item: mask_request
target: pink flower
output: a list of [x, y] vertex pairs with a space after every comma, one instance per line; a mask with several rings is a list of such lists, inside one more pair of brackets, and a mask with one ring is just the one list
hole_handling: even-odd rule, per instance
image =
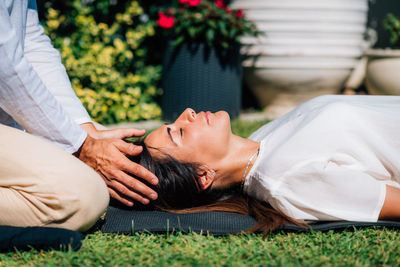
[[182, 4], [186, 4], [190, 2], [190, 0], [179, 0], [179, 3]]
[[244, 10], [240, 9], [236, 11], [235, 16], [240, 19], [243, 18], [243, 14], [244, 16], [243, 11]]
[[222, 9], [225, 9], [226, 7], [226, 6], [223, 0], [216, 0], [215, 3], [216, 6]]
[[189, 0], [189, 6], [195, 7], [199, 5], [200, 4], [202, 0]]
[[160, 27], [168, 29], [173, 27], [174, 25], [175, 18], [172, 16], [166, 16], [163, 12], [159, 12], [158, 15], [159, 15], [158, 24]]

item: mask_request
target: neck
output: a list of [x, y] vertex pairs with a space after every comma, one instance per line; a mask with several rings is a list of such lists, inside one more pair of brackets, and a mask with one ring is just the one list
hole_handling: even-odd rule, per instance
[[260, 143], [247, 139], [237, 136], [233, 135], [230, 144], [230, 148], [228, 153], [226, 157], [222, 160], [218, 169], [219, 170], [213, 185], [213, 187], [218, 188], [227, 188], [241, 183], [247, 164], [248, 166], [246, 175], [249, 173], [256, 159], [256, 157], [249, 163], [250, 158], [256, 153], [260, 146]]

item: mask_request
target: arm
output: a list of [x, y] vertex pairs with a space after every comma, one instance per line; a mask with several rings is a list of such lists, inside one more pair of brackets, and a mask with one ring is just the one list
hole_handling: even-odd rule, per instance
[[400, 189], [392, 186], [387, 185], [386, 188], [386, 194], [384, 203], [379, 215], [379, 219], [385, 220], [386, 219], [400, 220]]
[[12, 24], [6, 7], [3, 1], [0, 1], [0, 56], [1, 60], [0, 69], [0, 85], [1, 89], [0, 98], [0, 107], [14, 118], [26, 131], [35, 135], [40, 136], [54, 143], [65, 150], [71, 153], [75, 152], [81, 146], [87, 135], [85, 131], [68, 116], [56, 99], [47, 89], [45, 85], [33, 68], [24, 55], [23, 45], [16, 31], [21, 29], [15, 29]]
[[72, 88], [67, 74], [65, 68], [62, 64], [60, 54], [52, 45], [50, 40], [44, 33], [43, 27], [39, 23], [37, 10], [35, 1], [30, 1], [27, 16], [25, 39], [24, 46], [24, 54], [27, 59], [48, 89], [55, 97], [67, 113], [72, 117], [75, 122], [79, 124], [90, 122], [92, 122], [86, 110], [76, 95]]
[[[0, 107], [11, 116], [28, 132], [42, 137], [56, 144], [68, 152], [73, 153], [79, 149], [78, 157], [101, 175], [109, 187], [110, 195], [128, 205], [133, 205], [132, 199], [145, 203], [149, 202], [143, 195], [148, 196], [154, 200], [157, 196], [155, 192], [127, 174], [130, 172], [152, 183], [157, 183], [157, 178], [141, 166], [131, 162], [126, 158], [124, 154], [137, 155], [142, 150], [131, 144], [127, 144], [120, 139], [130, 136], [134, 136], [138, 131], [134, 129], [129, 129], [101, 132], [96, 135], [96, 139], [89, 135], [67, 114], [27, 59], [24, 53], [22, 41], [17, 33], [24, 29], [14, 29], [4, 2], [0, 0], [0, 56], [2, 60], [0, 66]], [[27, 50], [31, 58], [38, 58], [35, 62], [36, 68], [40, 70], [44, 79], [51, 79], [52, 75], [45, 75], [49, 68], [54, 67], [57, 75], [61, 75], [63, 69], [60, 60], [52, 60], [55, 51], [50, 49], [40, 41], [44, 38], [39, 28], [39, 38], [34, 37], [36, 32], [28, 27], [28, 45]], [[82, 109], [82, 105], [76, 102], [77, 98], [72, 96], [73, 92], [70, 88], [65, 99], [72, 99], [70, 113], [75, 112], [75, 108]], [[47, 83], [64, 89], [71, 85], [66, 76], [57, 83]], [[36, 13], [29, 11], [31, 16], [37, 17]], [[77, 114], [87, 114], [81, 110]], [[50, 52], [50, 59], [45, 59]], [[82, 118], [78, 115], [74, 119]], [[31, 0], [30, 6], [35, 1]]]

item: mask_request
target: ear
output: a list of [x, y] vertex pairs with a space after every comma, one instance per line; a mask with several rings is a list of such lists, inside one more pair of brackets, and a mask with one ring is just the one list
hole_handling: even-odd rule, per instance
[[201, 190], [205, 190], [211, 186], [211, 185], [214, 181], [215, 175], [215, 171], [211, 170], [205, 170], [200, 173], [199, 174], [199, 181], [198, 179], [199, 185]]

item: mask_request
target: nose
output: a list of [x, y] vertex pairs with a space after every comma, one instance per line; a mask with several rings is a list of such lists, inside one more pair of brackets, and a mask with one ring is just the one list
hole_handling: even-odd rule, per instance
[[191, 122], [195, 121], [196, 117], [197, 116], [195, 111], [192, 109], [191, 108], [187, 108], [184, 112], [186, 119]]
[[175, 122], [194, 122], [196, 118], [197, 114], [196, 113], [193, 109], [189, 108], [186, 108], [177, 119]]

